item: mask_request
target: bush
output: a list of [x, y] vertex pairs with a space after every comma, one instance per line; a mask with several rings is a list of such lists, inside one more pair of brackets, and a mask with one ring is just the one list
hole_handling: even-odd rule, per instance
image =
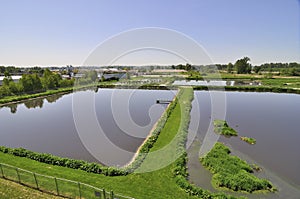
[[227, 122], [222, 120], [214, 120], [214, 131], [219, 134], [227, 136], [236, 136], [238, 135], [236, 131], [232, 128], [228, 126]]
[[95, 163], [90, 163], [82, 160], [78, 160], [58, 157], [50, 154], [33, 152], [23, 148], [16, 148], [14, 149], [2, 146], [0, 146], [0, 150], [1, 152], [10, 154], [21, 157], [25, 157], [36, 161], [48, 164], [53, 165], [61, 166], [74, 169], [78, 169], [93, 173], [102, 174], [109, 176], [114, 176], [125, 175], [128, 173], [127, 172], [121, 169], [116, 168], [112, 167], [108, 167]]
[[207, 155], [200, 159], [201, 163], [213, 173], [213, 181], [216, 186], [221, 187], [225, 187], [234, 191], [242, 191], [251, 192], [259, 190], [267, 190], [272, 191], [275, 189], [270, 182], [264, 179], [260, 179], [252, 174], [253, 170], [250, 165], [236, 156], [231, 156], [229, 148], [224, 145], [220, 143], [216, 143], [209, 153]]

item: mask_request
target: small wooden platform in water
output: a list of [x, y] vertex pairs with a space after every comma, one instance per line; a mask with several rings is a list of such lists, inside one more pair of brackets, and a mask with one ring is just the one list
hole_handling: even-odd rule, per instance
[[160, 99], [156, 100], [156, 103], [159, 104], [168, 104], [172, 102], [171, 100], [163, 100]]

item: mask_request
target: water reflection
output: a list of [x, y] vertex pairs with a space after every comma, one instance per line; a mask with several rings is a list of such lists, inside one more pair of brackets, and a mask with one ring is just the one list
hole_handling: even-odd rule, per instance
[[25, 102], [15, 103], [14, 103], [2, 106], [0, 109], [4, 107], [6, 107], [10, 109], [10, 112], [14, 114], [17, 113], [18, 106], [23, 105], [28, 109], [43, 108], [44, 102], [45, 99], [48, 103], [53, 103], [55, 102], [63, 96], [63, 94], [54, 94], [56, 95], [52, 95], [45, 97], [41, 97], [24, 101]]
[[43, 107], [44, 99], [40, 98], [32, 100], [31, 100], [24, 102], [24, 104], [28, 109], [35, 108], [41, 108]]

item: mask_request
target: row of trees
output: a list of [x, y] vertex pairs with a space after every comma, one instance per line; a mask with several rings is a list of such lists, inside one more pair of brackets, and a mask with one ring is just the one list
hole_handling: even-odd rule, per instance
[[33, 67], [24, 68], [12, 66], [0, 66], [0, 75], [2, 75], [6, 72], [8, 72], [10, 74], [28, 74], [39, 73], [37, 74], [42, 75], [45, 69], [37, 66]]
[[0, 97], [15, 95], [23, 93], [34, 93], [44, 91], [50, 89], [56, 89], [62, 87], [64, 87], [73, 86], [74, 80], [62, 79], [60, 75], [52, 72], [48, 69], [44, 69], [42, 76], [37, 73], [29, 74], [23, 74], [18, 83], [14, 82], [9, 72], [7, 71], [4, 72], [5, 77], [3, 80], [2, 86], [0, 88]]
[[225, 70], [229, 73], [231, 73], [235, 71], [239, 74], [244, 74], [251, 73], [252, 67], [250, 63], [250, 58], [248, 57], [244, 57], [244, 58], [237, 60], [233, 65], [231, 62], [227, 64], [216, 64], [217, 69], [220, 70]]
[[241, 74], [249, 74], [253, 71], [254, 73], [265, 72], [278, 72], [279, 75], [300, 76], [300, 64], [295, 62], [291, 63], [266, 63], [259, 66], [253, 66], [248, 62], [250, 62], [250, 58], [248, 57], [244, 57], [244, 58], [237, 60], [234, 64], [230, 63], [226, 64], [216, 64], [217, 69], [220, 70], [225, 70], [229, 73], [236, 71], [236, 73]]

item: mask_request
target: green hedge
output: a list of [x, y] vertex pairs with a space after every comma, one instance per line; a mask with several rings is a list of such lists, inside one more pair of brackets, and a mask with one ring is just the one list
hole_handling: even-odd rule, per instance
[[35, 152], [22, 148], [10, 148], [2, 146], [0, 146], [0, 150], [1, 152], [11, 154], [15, 156], [23, 157], [47, 164], [60, 166], [74, 169], [78, 169], [93, 173], [102, 174], [106, 175], [107, 176], [115, 176], [124, 175], [128, 174], [124, 170], [112, 167], [108, 167], [95, 163], [90, 163], [82, 160], [78, 160], [66, 158], [63, 158], [49, 154], [45, 153], [41, 153]]
[[232, 128], [228, 125], [226, 121], [222, 120], [214, 120], [213, 125], [214, 123], [214, 131], [219, 134], [226, 136], [238, 136], [238, 135], [237, 131]]

